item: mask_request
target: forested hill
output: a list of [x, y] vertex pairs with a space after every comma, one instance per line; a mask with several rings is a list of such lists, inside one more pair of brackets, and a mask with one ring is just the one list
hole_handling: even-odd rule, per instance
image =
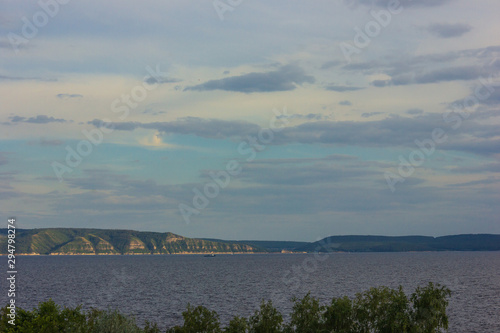
[[[125, 230], [89, 229], [63, 228], [52, 228], [48, 229], [16, 229], [15, 246], [16, 254], [46, 254], [57, 255], [134, 254], [172, 254], [205, 253], [245, 253], [262, 252], [263, 250], [251, 245], [226, 242], [217, 242], [199, 239], [188, 238], [171, 233], [144, 232]], [[6, 229], [0, 235], [0, 254], [7, 254], [7, 240]]]
[[316, 252], [334, 252], [338, 251], [353, 252], [392, 252], [415, 251], [500, 251], [500, 235], [486, 234], [465, 234], [463, 235], [457, 235], [437, 237], [415, 236], [402, 236], [398, 237], [382, 236], [333, 236], [325, 238], [317, 242], [311, 243], [296, 249], [297, 251]]
[[[15, 238], [16, 254], [86, 255], [107, 254], [174, 254], [209, 253], [251, 253], [274, 252], [396, 252], [419, 251], [500, 251], [500, 235], [486, 234], [472, 234], [437, 237], [415, 236], [403, 236], [399, 237], [383, 236], [331, 236], [314, 243], [277, 241], [232, 241], [213, 239], [203, 239], [189, 238], [171, 233], [145, 232], [126, 230], [63, 228], [48, 228], [44, 229], [17, 229]], [[0, 254], [7, 254], [7, 229], [0, 229]]]

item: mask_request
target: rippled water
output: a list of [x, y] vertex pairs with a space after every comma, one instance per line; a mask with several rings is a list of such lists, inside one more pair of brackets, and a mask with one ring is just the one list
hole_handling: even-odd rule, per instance
[[[106, 308], [110, 307], [135, 316], [141, 325], [146, 319], [158, 322], [162, 328], [182, 323], [181, 313], [189, 302], [194, 305], [203, 305], [218, 312], [224, 324], [234, 315], [250, 316], [258, 307], [261, 299], [272, 299], [274, 304], [285, 314], [290, 312], [292, 296], [302, 297], [307, 291], [326, 302], [335, 297], [346, 295], [350, 296], [374, 286], [386, 285], [393, 288], [402, 285], [407, 293], [411, 293], [417, 286], [426, 284], [430, 281], [447, 285], [453, 292], [449, 305], [450, 332], [476, 333], [500, 333], [500, 252], [433, 252], [429, 253], [376, 253], [354, 254], [343, 253], [317, 256], [311, 254], [293, 255], [221, 255], [211, 258], [195, 255], [149, 256], [47, 256], [18, 258], [18, 306], [29, 309], [50, 297], [60, 305]], [[1, 292], [2, 305], [7, 301], [6, 292]], [[6, 280], [2, 278], [2, 290], [6, 290]]]

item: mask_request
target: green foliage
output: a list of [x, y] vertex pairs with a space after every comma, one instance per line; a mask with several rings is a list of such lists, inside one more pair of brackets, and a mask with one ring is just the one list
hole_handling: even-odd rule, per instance
[[296, 332], [313, 333], [320, 332], [324, 328], [323, 317], [322, 313], [324, 312], [326, 306], [321, 306], [318, 299], [311, 297], [309, 292], [305, 297], [300, 300], [294, 297], [292, 300], [294, 303], [290, 324], [287, 326], [286, 330], [290, 332]]
[[85, 315], [81, 313], [81, 307], [79, 306], [73, 309], [67, 308], [61, 309], [53, 300], [49, 299], [48, 301], [40, 303], [32, 312], [17, 308], [16, 311], [15, 326], [8, 323], [10, 318], [6, 315], [10, 312], [6, 306], [1, 310], [0, 329], [1, 332], [45, 333], [62, 333], [60, 332], [76, 333], [85, 332], [86, 320]]
[[120, 313], [116, 310], [108, 310], [104, 311], [98, 310], [93, 310], [88, 323], [88, 333], [113, 333], [117, 332], [124, 333], [139, 333], [144, 332], [136, 324], [134, 319], [130, 317], [124, 315]]
[[156, 323], [152, 323], [147, 320], [146, 319], [144, 330], [143, 332], [146, 333], [160, 333], [160, 329], [159, 329], [157, 324]]
[[410, 310], [407, 296], [403, 292], [401, 287], [397, 290], [393, 290], [386, 287], [380, 287], [378, 288], [373, 288], [361, 294], [357, 295], [353, 307], [357, 323], [358, 329], [363, 332], [382, 332], [393, 333], [408, 332], [410, 324]]
[[182, 313], [184, 320], [184, 325], [181, 327], [177, 326], [167, 331], [167, 332], [178, 333], [217, 333], [222, 332], [220, 328], [220, 323], [218, 314], [214, 311], [209, 311], [206, 307], [200, 306], [194, 307], [189, 304], [188, 303], [187, 310]]
[[413, 305], [414, 311], [412, 315], [412, 319], [414, 323], [414, 332], [423, 333], [437, 333], [443, 331], [440, 329], [448, 329], [448, 318], [446, 314], [446, 309], [448, 305], [447, 297], [451, 296], [451, 290], [438, 284], [434, 285], [431, 281], [425, 288], [417, 287], [416, 291], [412, 294], [410, 298]]
[[344, 333], [438, 333], [448, 329], [448, 318], [446, 312], [448, 303], [447, 299], [451, 294], [450, 289], [430, 282], [427, 286], [417, 288], [410, 298], [407, 297], [400, 286], [397, 290], [384, 287], [372, 288], [365, 292], [357, 294], [353, 301], [347, 297], [333, 298], [330, 304], [326, 306], [321, 306], [318, 299], [312, 298], [309, 293], [301, 300], [294, 298], [294, 304], [290, 324], [286, 326], [284, 332], [316, 332], [321, 333], [325, 332]]
[[260, 306], [260, 309], [255, 311], [254, 315], [249, 318], [249, 333], [273, 333], [282, 332], [282, 328], [283, 318], [281, 314], [272, 304], [272, 301], [265, 302], [263, 299]]
[[345, 296], [341, 298], [333, 298], [330, 305], [326, 306], [325, 312], [323, 314], [324, 329], [328, 332], [345, 333], [351, 333], [354, 326], [354, 322], [355, 318], [353, 310], [353, 304], [352, 300]]
[[470, 235], [457, 235], [437, 237], [415, 236], [333, 236], [295, 248], [296, 251], [317, 252], [334, 252], [338, 251], [361, 252], [396, 252], [419, 251], [500, 251], [500, 235], [484, 234]]
[[[48, 229], [16, 229], [16, 253], [21, 254], [37, 253], [44, 254], [56, 253], [61, 254], [122, 254], [126, 253], [155, 254], [168, 254], [186, 252], [196, 253], [227, 252], [256, 252], [257, 248], [243, 243], [219, 242], [184, 237], [170, 233], [143, 232], [127, 230], [94, 229], [66, 228], [52, 228]], [[0, 233], [0, 254], [7, 254], [7, 238], [5, 234]], [[130, 247], [131, 242], [139, 243], [141, 247]]]
[[7, 307], [2, 308], [0, 314], [0, 332], [12, 333], [16, 332], [29, 333], [137, 333], [157, 333], [160, 331], [143, 331], [136, 325], [134, 319], [124, 315], [115, 310], [109, 310], [105, 311], [93, 309], [87, 313], [83, 313], [80, 306], [73, 308], [62, 308], [56, 304], [53, 300], [49, 299], [48, 301], [39, 303], [38, 307], [31, 311], [27, 311], [19, 308], [16, 309], [15, 326], [8, 323], [10, 318], [6, 315], [10, 312]]
[[[282, 314], [273, 306], [271, 301], [262, 301], [260, 307], [249, 319], [234, 317], [224, 329], [221, 328], [218, 314], [202, 306], [193, 307], [190, 303], [183, 313], [184, 325], [167, 329], [166, 333], [349, 333], [441, 333], [448, 329], [448, 318], [446, 312], [450, 290], [446, 287], [430, 283], [426, 286], [417, 288], [410, 297], [406, 296], [401, 287], [394, 289], [383, 287], [373, 288], [358, 294], [353, 300], [347, 297], [333, 298], [330, 304], [323, 305], [309, 293], [301, 299], [293, 298], [294, 303], [289, 324], [284, 324]], [[160, 333], [158, 326], [147, 321], [143, 329], [137, 326], [134, 319], [115, 310], [104, 310], [92, 309], [87, 312], [82, 312], [81, 307], [69, 308], [61, 308], [50, 299], [31, 311], [16, 308], [15, 326], [9, 324], [9, 310], [6, 306], [0, 310], [0, 332], [11, 333], [21, 332], [26, 333]]]
[[229, 323], [227, 327], [224, 329], [224, 333], [245, 333], [247, 332], [249, 328], [248, 323], [246, 318], [238, 317], [240, 316], [235, 316]]

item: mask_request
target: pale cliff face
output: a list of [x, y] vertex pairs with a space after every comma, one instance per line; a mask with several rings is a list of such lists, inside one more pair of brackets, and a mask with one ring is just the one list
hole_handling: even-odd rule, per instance
[[138, 239], [132, 239], [129, 244], [129, 250], [142, 249], [140, 250], [146, 249], [145, 244], [141, 241]]
[[95, 254], [95, 250], [91, 242], [87, 239], [83, 237], [76, 237], [74, 240], [68, 243], [61, 247], [56, 251], [53, 253], [64, 254], [70, 253], [75, 254]]
[[[250, 245], [224, 242], [218, 242], [184, 237], [170, 233], [143, 233], [135, 231], [86, 229], [56, 228], [54, 229], [39, 229], [23, 231], [17, 235], [19, 244], [24, 244], [19, 249], [17, 254], [33, 255], [38, 254], [69, 255], [102, 255], [125, 254], [166, 254], [225, 253], [247, 253], [258, 252]], [[6, 236], [0, 235], [1, 254], [5, 252]]]

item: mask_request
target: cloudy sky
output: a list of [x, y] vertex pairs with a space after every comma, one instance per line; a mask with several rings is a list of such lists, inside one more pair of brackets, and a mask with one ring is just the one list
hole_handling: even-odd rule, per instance
[[113, 228], [173, 232], [186, 236], [233, 239], [314, 240], [330, 235], [357, 234], [407, 235], [417, 234], [434, 236], [463, 233], [500, 233], [500, 4], [497, 0], [415, 0], [411, 1], [361, 0], [274, 1], [252, 0], [89, 1], [70, 0], [24, 1], [0, 0], [0, 199], [4, 217], [17, 216], [19, 228], [57, 227]]

